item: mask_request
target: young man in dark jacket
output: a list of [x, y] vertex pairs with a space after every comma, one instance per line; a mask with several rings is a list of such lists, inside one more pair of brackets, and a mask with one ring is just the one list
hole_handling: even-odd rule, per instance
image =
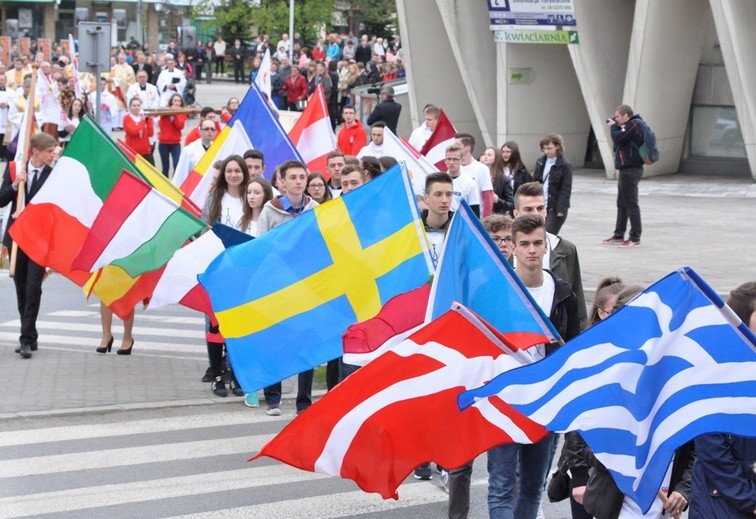
[[[643, 174], [643, 162], [639, 150], [643, 142], [643, 134], [642, 125], [645, 124], [639, 115], [635, 114], [629, 105], [620, 105], [615, 111], [613, 117], [607, 120], [614, 146], [615, 168], [619, 171], [618, 182], [617, 211], [616, 225], [612, 236], [604, 240], [605, 244], [627, 247], [639, 246], [642, 227], [641, 222], [641, 216], [638, 199], [638, 186]], [[624, 239], [628, 218], [630, 222], [629, 240]]]

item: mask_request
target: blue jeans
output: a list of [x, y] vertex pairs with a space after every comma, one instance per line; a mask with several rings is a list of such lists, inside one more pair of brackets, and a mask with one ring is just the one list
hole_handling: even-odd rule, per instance
[[[489, 490], [488, 495], [489, 519], [536, 519], [545, 481], [548, 473], [554, 436], [550, 434], [536, 444], [507, 444], [496, 447], [488, 451]], [[515, 493], [516, 482], [518, 487]]]

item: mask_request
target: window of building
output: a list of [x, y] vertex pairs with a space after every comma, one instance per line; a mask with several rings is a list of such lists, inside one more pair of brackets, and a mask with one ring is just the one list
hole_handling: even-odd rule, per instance
[[691, 156], [708, 157], [746, 158], [746, 151], [735, 108], [731, 107], [699, 106], [693, 106], [692, 110], [690, 152]]

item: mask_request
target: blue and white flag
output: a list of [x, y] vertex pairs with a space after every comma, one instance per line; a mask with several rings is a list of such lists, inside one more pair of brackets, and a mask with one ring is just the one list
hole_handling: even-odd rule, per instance
[[265, 174], [266, 179], [270, 180], [276, 167], [287, 160], [296, 160], [304, 163], [303, 159], [276, 116], [268, 105], [268, 101], [261, 92], [257, 84], [253, 83], [230, 121], [228, 125], [232, 127], [237, 120], [241, 123], [253, 147], [264, 154], [266, 163]]
[[719, 432], [747, 436], [756, 436], [756, 337], [691, 268], [681, 268], [654, 284], [613, 315], [589, 329], [540, 362], [502, 374], [483, 387], [460, 394], [458, 401], [462, 410], [484, 397], [499, 398], [549, 430], [556, 432], [578, 431], [611, 473], [620, 490], [636, 501], [642, 510], [647, 512], [659, 490], [675, 449], [703, 433]]

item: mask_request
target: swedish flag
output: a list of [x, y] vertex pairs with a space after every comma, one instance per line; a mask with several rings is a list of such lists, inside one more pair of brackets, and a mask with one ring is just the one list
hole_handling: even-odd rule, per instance
[[340, 356], [342, 352], [341, 336], [349, 325], [373, 317], [389, 298], [427, 283], [432, 269], [427, 243], [406, 169], [401, 163], [355, 191], [330, 201], [274, 229], [253, 241], [227, 249], [198, 278], [209, 294], [238, 380], [245, 391], [256, 390]]

